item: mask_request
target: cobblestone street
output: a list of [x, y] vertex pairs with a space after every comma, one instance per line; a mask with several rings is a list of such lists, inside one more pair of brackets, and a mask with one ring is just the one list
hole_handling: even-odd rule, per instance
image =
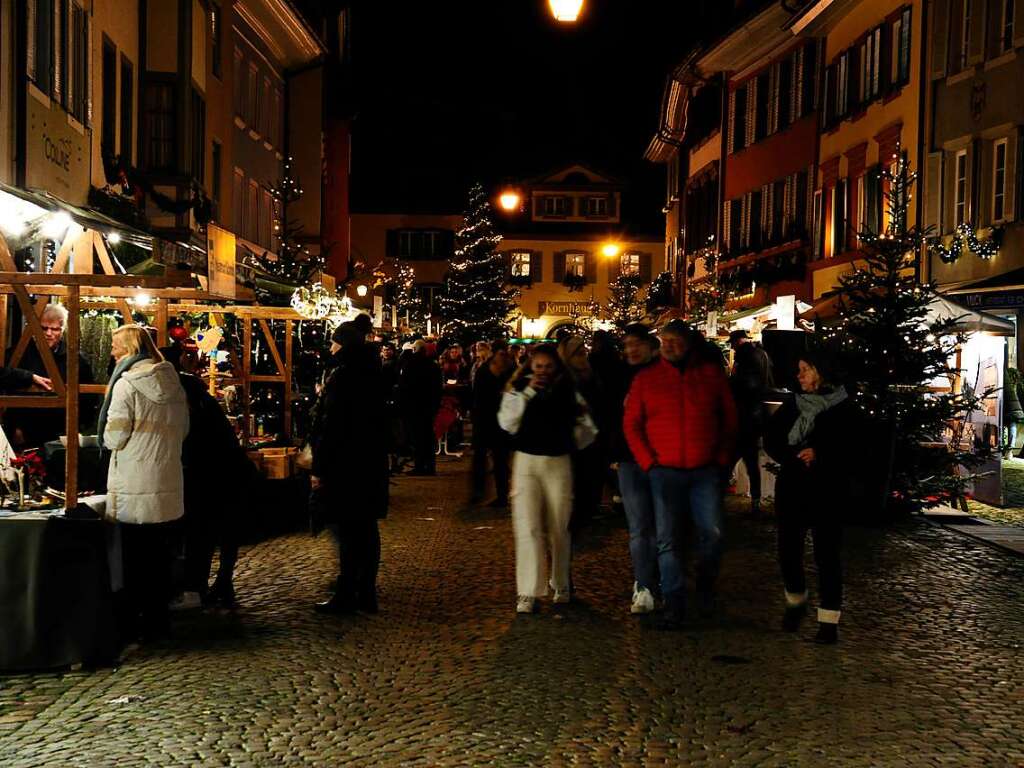
[[774, 528], [770, 521], [729, 515], [720, 615], [679, 634], [660, 634], [628, 613], [631, 584], [626, 531], [619, 521], [603, 521], [580, 547], [574, 562], [577, 602], [520, 618], [514, 612], [513, 543], [507, 513], [464, 510], [467, 461], [441, 464], [442, 478], [397, 480], [391, 517], [384, 523], [380, 616], [339, 619], [320, 616], [310, 610], [335, 571], [328, 538], [293, 534], [244, 549], [237, 582], [241, 608], [234, 614], [198, 614], [178, 618], [173, 642], [140, 649], [116, 669], [0, 678], [0, 766], [266, 765], [475, 765], [1004, 766], [1024, 765], [1024, 610], [1024, 561], [924, 522], [897, 531], [851, 530], [847, 539], [848, 591], [838, 647], [811, 644], [814, 621], [797, 637], [778, 631], [782, 597], [774, 560]]

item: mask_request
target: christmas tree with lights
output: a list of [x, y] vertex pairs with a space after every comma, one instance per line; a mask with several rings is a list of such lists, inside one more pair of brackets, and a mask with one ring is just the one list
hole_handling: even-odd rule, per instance
[[491, 208], [482, 185], [476, 183], [469, 192], [469, 203], [462, 226], [457, 232], [455, 253], [451, 262], [441, 303], [445, 338], [465, 345], [480, 340], [505, 339], [509, 332], [509, 319], [515, 309], [515, 292], [507, 287], [507, 270], [504, 257], [495, 250], [502, 237], [495, 233], [491, 219]]
[[609, 284], [609, 297], [606, 308], [611, 321], [620, 329], [625, 329], [628, 325], [640, 321], [646, 314], [645, 302], [640, 298], [642, 282], [640, 275], [636, 274], [619, 274], [617, 278]]
[[304, 191], [298, 178], [293, 174], [292, 161], [291, 156], [285, 162], [281, 181], [269, 187], [273, 203], [273, 238], [276, 242], [276, 253], [268, 251], [250, 256], [248, 261], [258, 274], [257, 288], [261, 301], [272, 303], [280, 291], [268, 290], [267, 282], [296, 287], [309, 285], [315, 273], [325, 270], [326, 262], [324, 253], [312, 253], [307, 245], [302, 242], [303, 225], [288, 216], [288, 207], [302, 198]]
[[[865, 429], [858, 429], [856, 457], [850, 469], [867, 481], [865, 514], [880, 513], [888, 518], [898, 511], [915, 512], [935, 504], [960, 499], [972, 479], [972, 473], [991, 453], [968, 436], [967, 418], [991, 392], [976, 391], [971, 372], [961, 372], [955, 364], [955, 350], [967, 340], [958, 318], [936, 310], [939, 298], [935, 283], [919, 283], [916, 267], [930, 233], [908, 225], [908, 207], [917, 174], [909, 172], [905, 160], [896, 156], [892, 167], [881, 174], [888, 186], [885, 221], [881, 232], [865, 231], [859, 234], [861, 252], [852, 271], [839, 278], [837, 322], [819, 330], [826, 351], [833, 353], [853, 399], [863, 415]], [[961, 373], [971, 386], [959, 386]]]

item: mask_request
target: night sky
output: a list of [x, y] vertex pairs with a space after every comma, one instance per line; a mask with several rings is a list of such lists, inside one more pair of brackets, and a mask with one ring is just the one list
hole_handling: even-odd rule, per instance
[[577, 25], [560, 25], [551, 17], [546, 0], [461, 0], [439, 3], [364, 3], [357, 6], [352, 28], [353, 60], [359, 91], [353, 149], [353, 211], [461, 212], [468, 185], [477, 179], [491, 185], [533, 176], [579, 161], [621, 178], [627, 185], [624, 211], [633, 223], [658, 232], [663, 225], [664, 169], [643, 160], [643, 153], [657, 126], [665, 75], [683, 55], [699, 19], [690, 2], [655, 3], [637, 0], [589, 0]]

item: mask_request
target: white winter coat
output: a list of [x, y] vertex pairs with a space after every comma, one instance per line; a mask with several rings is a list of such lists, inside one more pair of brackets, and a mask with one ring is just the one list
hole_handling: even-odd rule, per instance
[[184, 511], [183, 493], [182, 444], [189, 427], [188, 405], [177, 373], [170, 363], [142, 360], [124, 372], [114, 386], [103, 437], [104, 444], [112, 450], [108, 474], [107, 516], [125, 523], [163, 523], [181, 518]]

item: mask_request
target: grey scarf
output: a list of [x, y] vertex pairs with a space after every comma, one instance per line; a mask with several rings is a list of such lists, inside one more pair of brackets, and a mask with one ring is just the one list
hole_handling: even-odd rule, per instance
[[99, 414], [97, 428], [97, 438], [100, 446], [103, 447], [103, 437], [114, 386], [124, 372], [131, 368], [135, 363], [152, 358], [149, 354], [140, 353], [132, 356], [127, 356], [118, 362], [109, 379], [103, 403]]
[[799, 414], [788, 435], [788, 441], [791, 446], [797, 446], [804, 442], [813, 429], [816, 417], [822, 413], [847, 399], [847, 393], [844, 387], [840, 386], [830, 392], [822, 394], [802, 394], [796, 396], [796, 404], [798, 408]]

